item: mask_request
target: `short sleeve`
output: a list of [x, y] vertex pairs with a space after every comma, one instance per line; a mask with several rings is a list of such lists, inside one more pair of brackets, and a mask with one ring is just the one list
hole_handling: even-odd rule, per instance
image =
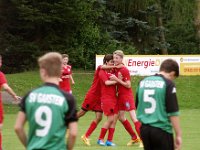
[[109, 80], [109, 79], [104, 70], [100, 70], [99, 72], [99, 76], [100, 80], [102, 80], [104, 82], [108, 80]]
[[26, 113], [25, 102], [30, 93], [31, 92], [28, 93], [24, 96], [19, 104], [20, 110], [21, 111], [25, 113]]
[[166, 94], [166, 110], [169, 115], [173, 113], [173, 115], [177, 115], [179, 110], [178, 105], [178, 103], [176, 93], [176, 88], [174, 83], [173, 82], [169, 82], [167, 85]]
[[74, 99], [73, 95], [66, 93], [64, 93], [66, 100], [68, 104], [69, 109], [67, 113], [65, 115], [65, 121], [67, 126], [70, 122], [74, 122], [78, 121], [78, 119], [76, 113], [77, 113], [76, 104], [75, 97]]
[[122, 71], [120, 71], [123, 77], [123, 80], [126, 81], [131, 80], [130, 74], [128, 69], [125, 67], [122, 69], [120, 70]]
[[5, 76], [1, 71], [0, 73], [0, 86], [1, 86], [6, 83], [7, 83], [7, 81]]
[[72, 74], [72, 67], [73, 66], [69, 65], [68, 64], [69, 74]]

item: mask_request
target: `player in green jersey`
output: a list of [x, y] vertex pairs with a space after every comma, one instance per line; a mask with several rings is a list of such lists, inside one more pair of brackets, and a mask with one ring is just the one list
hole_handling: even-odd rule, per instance
[[[17, 117], [15, 126], [15, 130], [20, 140], [27, 150], [37, 150], [41, 149], [46, 150], [72, 150], [74, 145], [77, 134], [77, 125], [76, 108], [76, 104], [73, 96], [64, 92], [65, 91], [60, 90], [58, 86], [59, 82], [59, 78], [61, 74], [62, 57], [59, 53], [51, 52], [44, 55], [38, 59], [38, 63], [40, 68], [40, 74], [41, 78], [44, 83], [41, 87], [37, 88], [26, 94], [22, 101], [20, 105], [20, 111]], [[27, 120], [29, 124], [29, 130], [28, 137], [27, 139], [24, 127]], [[69, 135], [67, 144], [66, 146], [65, 137], [66, 130], [67, 126], [69, 129]]]
[[[170, 59], [166, 59], [168, 60], [163, 61], [160, 67], [159, 73], [155, 75], [147, 77], [140, 81], [137, 91], [136, 97], [137, 115], [138, 119], [142, 122], [141, 131], [141, 135], [145, 150], [169, 150], [180, 149], [182, 141], [180, 125], [179, 124], [179, 111], [177, 99], [176, 94], [176, 89], [175, 84], [171, 81], [179, 76], [179, 67], [176, 61]], [[175, 132], [175, 143], [173, 137], [173, 133], [172, 128]]]

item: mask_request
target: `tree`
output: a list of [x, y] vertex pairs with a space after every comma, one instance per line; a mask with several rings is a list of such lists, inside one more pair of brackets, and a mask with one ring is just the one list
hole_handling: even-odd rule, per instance
[[200, 49], [200, 0], [196, 0], [196, 7], [197, 9], [196, 14], [195, 27], [196, 25], [197, 35], [196, 33], [197, 37], [199, 46], [199, 51]]
[[157, 0], [157, 2], [156, 7], [157, 7], [156, 9], [158, 10], [157, 17], [157, 27], [161, 29], [160, 31], [159, 40], [160, 43], [164, 45], [160, 47], [161, 51], [161, 54], [166, 54], [164, 55], [168, 54], [168, 52], [165, 39], [165, 34], [163, 29], [164, 27], [163, 28], [163, 23], [162, 14], [163, 16], [162, 11], [162, 9], [160, 0]]

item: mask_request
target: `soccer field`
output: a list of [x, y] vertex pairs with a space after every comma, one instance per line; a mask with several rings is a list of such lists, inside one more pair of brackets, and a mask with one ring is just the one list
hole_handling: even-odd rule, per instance
[[[200, 110], [196, 109], [183, 109], [185, 110], [181, 110], [181, 124], [183, 135], [183, 145], [182, 150], [198, 150], [200, 149], [200, 145], [198, 144], [199, 140], [200, 130], [199, 126], [200, 124]], [[112, 147], [101, 147], [96, 144], [97, 139], [100, 132], [101, 123], [95, 131], [91, 136], [91, 142], [92, 146], [88, 147], [83, 144], [80, 137], [86, 130], [90, 123], [92, 118], [94, 118], [94, 113], [90, 112], [87, 114], [79, 120], [79, 131], [76, 143], [74, 150], [97, 150], [112, 149], [114, 148]], [[13, 127], [15, 122], [16, 114], [5, 114], [5, 118], [3, 130], [3, 149], [6, 150], [24, 150], [23, 146], [21, 144], [17, 138], [14, 132]], [[130, 139], [130, 138], [128, 134], [119, 122], [117, 124], [116, 131], [114, 137], [114, 142], [118, 145], [113, 149], [117, 150], [127, 150], [132, 149], [136, 150], [140, 150], [143, 148], [138, 148], [138, 146], [127, 147], [126, 144]]]
[[[181, 114], [181, 125], [183, 133], [183, 145], [182, 150], [200, 150], [199, 140], [200, 130], [200, 102], [199, 98], [200, 96], [199, 92], [200, 82], [200, 76], [182, 76], [175, 80], [177, 88], [177, 92]], [[10, 105], [4, 105], [4, 110], [5, 114], [4, 118], [3, 135], [3, 146], [4, 150], [25, 150], [21, 144], [17, 138], [15, 134], [13, 129], [18, 108], [14, 106]], [[41, 83], [37, 70], [32, 72], [28, 72], [16, 74], [7, 75], [7, 78], [11, 86], [18, 94], [22, 96], [28, 91], [40, 85]], [[74, 150], [94, 150], [113, 149], [112, 147], [101, 147], [96, 144], [97, 139], [99, 135], [100, 131], [101, 123], [95, 131], [91, 136], [91, 142], [92, 146], [88, 147], [83, 144], [80, 137], [84, 134], [94, 116], [93, 112], [88, 112], [82, 119], [81, 117], [78, 124], [79, 128], [79, 132]], [[91, 84], [93, 77], [93, 73], [86, 73], [82, 72], [74, 74], [74, 79], [76, 83], [73, 87], [73, 93], [76, 97], [78, 109], [80, 109], [82, 101], [85, 95]], [[136, 150], [140, 150], [143, 148], [138, 148], [138, 146], [130, 147], [125, 146], [130, 139], [128, 134], [119, 122], [117, 124], [116, 131], [114, 137], [114, 141], [117, 145], [114, 149], [117, 150], [127, 150], [132, 149]], [[134, 92], [136, 88], [138, 83], [142, 77], [132, 76], [132, 86]]]

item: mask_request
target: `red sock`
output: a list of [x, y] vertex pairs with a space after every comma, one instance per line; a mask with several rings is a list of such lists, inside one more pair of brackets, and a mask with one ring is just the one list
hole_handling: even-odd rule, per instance
[[108, 139], [107, 140], [111, 142], [112, 142], [115, 129], [116, 128], [109, 128]]
[[140, 134], [140, 130], [141, 124], [138, 120], [137, 122], [134, 122], [135, 128], [136, 131], [139, 137], [141, 138]]
[[99, 138], [101, 140], [103, 140], [108, 129], [104, 128], [101, 128], [101, 130]]
[[97, 124], [94, 120], [90, 125], [90, 126], [87, 131], [85, 135], [87, 138], [89, 137], [96, 128], [97, 126]]
[[122, 123], [126, 130], [131, 136], [134, 141], [137, 137], [131, 126], [130, 122], [127, 120], [126, 120]]

